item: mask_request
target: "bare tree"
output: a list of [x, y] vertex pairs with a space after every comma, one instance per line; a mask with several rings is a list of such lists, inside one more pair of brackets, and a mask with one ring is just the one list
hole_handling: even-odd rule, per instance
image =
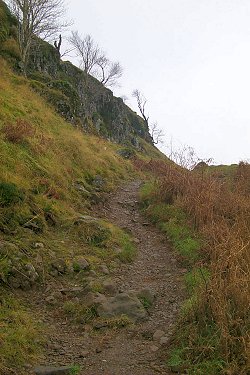
[[162, 129], [159, 128], [157, 122], [155, 122], [149, 126], [150, 134], [153, 140], [153, 143], [156, 145], [162, 143], [163, 143], [163, 138], [165, 135]]
[[81, 67], [87, 74], [91, 74], [106, 86], [113, 86], [117, 84], [117, 80], [122, 76], [122, 68], [119, 62], [111, 62], [100, 48], [94, 41], [90, 35], [85, 35], [83, 38], [76, 30], [74, 33], [73, 31], [69, 40], [71, 44], [74, 48], [77, 56], [81, 58]]
[[132, 94], [132, 96], [136, 99], [139, 110], [142, 116], [147, 127], [149, 127], [149, 116], [147, 115], [146, 114], [145, 108], [147, 101], [143, 94], [137, 89], [135, 89]]
[[[100, 69], [100, 78], [99, 80], [107, 87], [111, 87], [117, 85], [118, 79], [122, 77], [123, 70], [119, 62], [111, 62], [108, 58], [104, 58], [104, 59], [99, 62], [98, 61], [98, 66]], [[99, 72], [97, 72], [97, 75], [99, 75]], [[98, 77], [99, 76], [95, 77], [98, 78]]]
[[146, 109], [145, 109], [147, 101], [144, 95], [137, 89], [133, 91], [132, 96], [136, 99], [139, 110], [147, 128], [148, 128], [152, 139], [155, 145], [163, 142], [162, 138], [164, 137], [164, 133], [163, 133], [162, 129], [159, 128], [157, 122], [155, 122], [152, 124], [149, 123], [149, 117], [146, 113]]
[[29, 55], [32, 44], [37, 36], [38, 37], [45, 40], [56, 34], [64, 28], [70, 25], [70, 23], [63, 20], [65, 12], [64, 0], [9, 0], [8, 3], [13, 13], [17, 18], [19, 27], [18, 30], [18, 39], [22, 62], [25, 74], [26, 72]]
[[104, 53], [100, 50], [99, 46], [94, 41], [92, 37], [88, 34], [83, 37], [82, 38], [76, 30], [74, 33], [73, 31], [69, 40], [71, 44], [74, 48], [76, 52], [76, 55], [81, 58], [81, 66], [84, 71], [88, 74], [89, 74], [94, 71], [93, 70], [99, 63], [105, 59]]

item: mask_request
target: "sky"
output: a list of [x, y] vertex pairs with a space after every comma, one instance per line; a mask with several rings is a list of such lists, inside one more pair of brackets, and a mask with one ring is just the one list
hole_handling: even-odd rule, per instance
[[186, 145], [193, 147], [200, 159], [212, 158], [214, 164], [227, 164], [236, 163], [242, 160], [250, 160], [250, 0], [95, 0], [70, 0], [68, 7], [68, 17], [74, 20], [73, 30], [77, 30], [81, 35], [90, 34], [112, 61], [119, 61], [124, 69], [123, 77], [120, 81], [120, 87], [112, 89], [115, 95], [128, 97], [127, 105], [138, 112], [132, 93], [134, 89], [140, 90], [147, 99], [146, 109], [151, 123], [156, 122], [165, 134], [164, 143], [160, 148], [168, 155], [171, 142], [174, 150], [182, 149]]

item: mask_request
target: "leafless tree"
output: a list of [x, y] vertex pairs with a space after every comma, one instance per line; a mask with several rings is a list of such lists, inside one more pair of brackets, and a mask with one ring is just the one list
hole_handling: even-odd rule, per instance
[[45, 40], [53, 36], [63, 29], [71, 24], [71, 22], [67, 22], [62, 19], [65, 13], [65, 9], [64, 0], [9, 0], [8, 5], [18, 20], [19, 29], [18, 30], [18, 39], [22, 62], [23, 64], [25, 74], [31, 47], [36, 37], [38, 37]]
[[162, 143], [163, 143], [163, 138], [165, 135], [162, 129], [159, 128], [157, 122], [156, 122], [149, 126], [150, 134], [153, 140], [153, 143], [156, 145]]
[[149, 117], [146, 113], [146, 109], [145, 109], [147, 101], [144, 95], [137, 89], [133, 91], [132, 96], [136, 99], [139, 110], [147, 128], [148, 128], [152, 139], [155, 145], [163, 142], [164, 133], [163, 133], [162, 129], [159, 128], [157, 122], [155, 122], [152, 124], [149, 123]]
[[71, 35], [69, 39], [69, 40], [71, 44], [74, 48], [77, 56], [81, 58], [81, 66], [84, 71], [88, 74], [90, 74], [96, 66], [100, 62], [105, 59], [104, 53], [100, 50], [99, 46], [95, 43], [93, 39], [89, 34], [82, 37], [81, 36], [77, 31], [73, 31]]
[[172, 141], [171, 139], [170, 152], [168, 156], [168, 157], [177, 164], [184, 168], [191, 170], [192, 170], [198, 165], [208, 165], [212, 163], [213, 159], [211, 158], [203, 159], [197, 156], [197, 155], [193, 147], [186, 145], [181, 145], [178, 149], [174, 149], [173, 146]]
[[74, 48], [77, 56], [81, 58], [81, 67], [87, 74], [91, 74], [106, 86], [113, 86], [117, 84], [117, 80], [122, 76], [122, 68], [119, 62], [111, 62], [100, 48], [94, 41], [90, 35], [85, 35], [83, 38], [76, 30], [74, 33], [73, 31], [69, 40], [71, 44]]
[[147, 127], [149, 127], [149, 116], [147, 115], [146, 114], [145, 108], [147, 101], [143, 94], [137, 89], [135, 89], [132, 94], [132, 96], [136, 99], [139, 110], [142, 116]]
[[97, 73], [96, 71], [97, 77], [100, 76], [99, 80], [107, 87], [111, 87], [117, 85], [118, 79], [122, 77], [123, 70], [119, 62], [112, 62], [107, 58], [105, 56], [105, 58], [101, 60], [98, 62], [98, 66], [100, 69], [100, 75], [98, 71]]

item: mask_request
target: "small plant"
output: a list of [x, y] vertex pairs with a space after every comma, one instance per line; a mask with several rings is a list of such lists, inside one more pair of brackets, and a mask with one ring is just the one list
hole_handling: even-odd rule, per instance
[[122, 250], [117, 256], [120, 260], [121, 262], [126, 263], [130, 263], [134, 260], [136, 253], [135, 247], [134, 246], [130, 239], [129, 235], [128, 235], [124, 233], [121, 239], [120, 238], [121, 242]]
[[4, 182], [0, 183], [0, 206], [9, 206], [17, 203], [23, 199], [23, 195], [18, 188], [14, 183], [7, 183]]
[[71, 369], [70, 370], [70, 375], [76, 375], [80, 374], [80, 371], [81, 369], [79, 365], [73, 365]]
[[85, 306], [81, 303], [74, 302], [72, 301], [66, 301], [63, 306], [64, 313], [67, 315], [73, 320], [79, 323], [86, 323], [91, 321], [97, 316], [96, 307], [95, 305], [88, 307]]
[[119, 328], [117, 329], [123, 328], [127, 326], [132, 324], [132, 322], [128, 316], [124, 314], [120, 315], [122, 316], [113, 317], [105, 320], [101, 319], [97, 320], [99, 321], [96, 321], [108, 328], [114, 329]]
[[146, 310], [147, 310], [152, 306], [152, 302], [147, 298], [145, 296], [141, 296], [140, 298], [139, 296], [139, 299]]

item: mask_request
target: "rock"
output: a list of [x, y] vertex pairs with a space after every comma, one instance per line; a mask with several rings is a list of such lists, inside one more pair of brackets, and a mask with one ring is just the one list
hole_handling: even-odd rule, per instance
[[161, 330], [157, 330], [153, 335], [153, 340], [156, 341], [160, 341], [161, 338], [165, 336], [165, 332]]
[[83, 351], [79, 353], [79, 358], [85, 358], [89, 355], [89, 351], [85, 350], [83, 350]]
[[52, 294], [45, 298], [45, 300], [48, 304], [53, 305], [54, 305], [59, 301], [57, 300], [61, 300], [62, 296], [60, 292], [58, 291], [53, 292]]
[[152, 305], [153, 304], [155, 299], [155, 295], [154, 291], [153, 291], [149, 288], [145, 288], [141, 290], [137, 293], [138, 298], [141, 299], [145, 300], [145, 302], [146, 302], [150, 305]]
[[45, 247], [43, 243], [41, 242], [38, 242], [34, 243], [34, 248], [37, 249], [41, 249]]
[[102, 177], [100, 175], [96, 175], [93, 180], [92, 183], [93, 187], [94, 185], [95, 190], [99, 191], [103, 190], [106, 184], [106, 180]]
[[155, 345], [151, 345], [153, 346], [150, 346], [150, 350], [153, 352], [155, 352], [159, 350], [159, 347]]
[[99, 330], [103, 328], [106, 328], [108, 326], [107, 322], [100, 322], [96, 323], [93, 327], [94, 329]]
[[146, 318], [147, 313], [139, 299], [135, 295], [134, 293], [120, 293], [113, 297], [105, 298], [101, 302], [97, 307], [97, 314], [101, 317], [105, 317], [105, 318], [124, 315], [128, 316], [132, 321], [138, 321]]
[[79, 256], [81, 257], [78, 257], [74, 258], [73, 263], [73, 267], [76, 272], [79, 272], [80, 271], [89, 269], [90, 266], [88, 261], [83, 257]]
[[51, 264], [52, 270], [53, 272], [53, 269], [57, 271], [59, 275], [60, 274], [65, 274], [67, 271], [67, 265], [65, 260], [61, 258], [54, 260]]
[[31, 289], [34, 284], [35, 284], [39, 277], [39, 276], [35, 268], [31, 263], [23, 264], [19, 263], [19, 264], [13, 266], [10, 271], [10, 275], [8, 279], [8, 282], [11, 287], [15, 289], [19, 288], [23, 290], [27, 290]]
[[34, 373], [37, 375], [70, 375], [72, 372], [72, 366], [65, 367], [57, 367], [43, 366], [39, 366], [34, 369]]
[[103, 283], [104, 292], [110, 296], [114, 296], [116, 294], [117, 290], [117, 286], [115, 282], [111, 280], [105, 280]]
[[133, 241], [135, 244], [140, 244], [141, 242], [138, 238], [134, 238]]
[[169, 340], [169, 337], [165, 336], [164, 336], [160, 338], [160, 345], [164, 345], [168, 344]]
[[83, 300], [84, 305], [87, 307], [98, 306], [106, 302], [106, 296], [100, 293], [96, 293], [89, 291], [91, 292], [87, 293]]
[[79, 182], [76, 182], [74, 186], [75, 186], [76, 190], [77, 190], [83, 195], [87, 197], [90, 197], [91, 195], [91, 194], [84, 186], [84, 185]]
[[99, 266], [98, 269], [100, 272], [106, 275], [109, 275], [110, 272], [106, 264], [103, 264]]

